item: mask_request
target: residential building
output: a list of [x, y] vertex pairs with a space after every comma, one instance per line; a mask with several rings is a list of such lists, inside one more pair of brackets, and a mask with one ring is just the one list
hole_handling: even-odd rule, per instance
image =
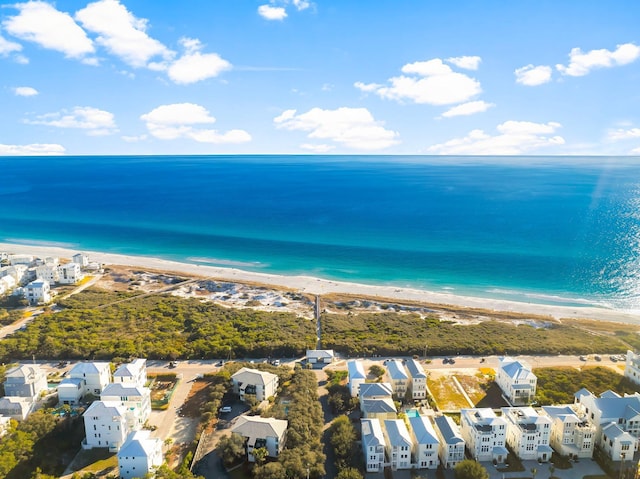
[[80, 379], [84, 380], [84, 390], [83, 394], [91, 394], [95, 396], [99, 396], [104, 388], [111, 382], [111, 373], [110, 364], [106, 362], [80, 362], [73, 366], [68, 375], [69, 378]]
[[86, 435], [85, 439], [82, 444], [83, 449], [100, 448], [108, 448], [113, 452], [118, 451], [124, 442], [127, 435], [130, 430], [127, 426], [126, 413], [125, 407], [119, 402], [111, 401], [94, 401], [87, 409], [83, 415]]
[[379, 472], [383, 470], [385, 462], [385, 440], [380, 423], [379, 419], [361, 419], [361, 432], [363, 452], [365, 460], [366, 472]]
[[78, 253], [72, 256], [72, 262], [78, 264], [81, 268], [81, 269], [87, 266], [89, 262], [89, 260], [87, 256], [81, 253]]
[[121, 364], [116, 370], [113, 375], [113, 382], [133, 386], [144, 387], [147, 382], [146, 359], [138, 358], [129, 363]]
[[151, 408], [150, 391], [148, 388], [118, 383], [111, 383], [104, 388], [100, 395], [101, 401], [112, 403], [118, 403], [125, 408], [127, 415], [127, 424], [128, 430], [136, 430], [141, 429], [151, 414]]
[[12, 418], [6, 416], [0, 415], [0, 438], [4, 436], [8, 432]]
[[611, 459], [615, 461], [629, 459], [633, 460], [634, 452], [638, 446], [638, 439], [614, 423], [612, 422], [602, 426], [601, 437], [599, 443], [604, 452]]
[[307, 350], [306, 353], [307, 362], [314, 367], [323, 367], [327, 365], [332, 363], [335, 359], [335, 355], [333, 350]]
[[248, 462], [255, 462], [255, 458], [253, 453], [255, 449], [264, 448], [267, 450], [267, 456], [271, 458], [277, 458], [280, 453], [283, 449], [286, 441], [286, 434], [288, 423], [286, 420], [280, 420], [272, 418], [264, 418], [256, 416], [243, 416], [239, 417], [231, 431], [233, 433], [238, 434], [244, 438]]
[[416, 359], [408, 359], [405, 364], [405, 366], [409, 374], [409, 389], [411, 398], [417, 401], [426, 399], [427, 381], [427, 376], [421, 364]]
[[563, 406], [542, 406], [542, 412], [548, 416], [552, 422], [551, 427], [550, 446], [561, 455], [570, 457], [591, 458], [593, 454], [594, 445], [596, 441], [596, 427], [584, 418], [580, 418], [570, 406], [565, 405]]
[[60, 382], [57, 387], [59, 403], [65, 405], [77, 405], [81, 400], [85, 393], [85, 382], [83, 379], [66, 377]]
[[48, 386], [45, 372], [37, 365], [28, 365], [24, 364], [10, 369], [5, 375], [4, 390], [5, 388], [5, 396], [16, 397], [21, 397], [28, 398], [33, 401], [43, 392], [47, 390]]
[[0, 277], [0, 294], [3, 294], [8, 293], [14, 289], [17, 285], [17, 283], [13, 277], [8, 275], [6, 276]]
[[502, 463], [506, 460], [508, 452], [506, 447], [507, 435], [507, 421], [502, 417], [497, 417], [492, 408], [472, 408], [460, 410], [460, 427], [461, 433], [471, 457], [478, 461], [494, 461], [497, 463]]
[[359, 394], [359, 388], [361, 384], [365, 383], [367, 377], [364, 371], [363, 364], [360, 360], [351, 360], [347, 362], [348, 374], [348, 386], [352, 397], [357, 397]]
[[49, 281], [42, 279], [36, 279], [27, 285], [24, 290], [24, 296], [30, 304], [34, 305], [39, 304], [45, 304], [51, 302], [50, 286]]
[[79, 264], [72, 262], [59, 266], [59, 282], [62, 284], [74, 284], [83, 279], [83, 275]]
[[278, 375], [267, 372], [244, 367], [231, 376], [234, 392], [239, 395], [241, 401], [245, 401], [252, 396], [258, 402], [263, 401], [277, 394], [278, 382]]
[[409, 418], [413, 445], [413, 464], [420, 469], [436, 469], [439, 464], [439, 454], [440, 444], [436, 433], [428, 417], [424, 416], [413, 416]]
[[537, 382], [537, 377], [533, 374], [530, 366], [526, 362], [507, 357], [500, 358], [500, 363], [496, 373], [496, 382], [503, 392], [504, 396], [511, 405], [529, 405], [533, 400], [536, 392]]
[[391, 397], [386, 397], [384, 398], [367, 398], [361, 400], [361, 414], [363, 418], [376, 418], [381, 420], [390, 419], [395, 419], [397, 416], [397, 410], [394, 401]]
[[444, 415], [434, 417], [435, 430], [440, 443], [440, 462], [445, 469], [455, 468], [455, 466], [465, 458], [465, 442], [460, 432], [459, 428], [451, 418]]
[[366, 400], [375, 399], [386, 399], [384, 398], [392, 399], [393, 393], [392, 386], [388, 383], [364, 383], [360, 384], [359, 393], [360, 407], [362, 411], [363, 402]]
[[19, 285], [23, 284], [28, 281], [31, 276], [28, 269], [26, 265], [16, 264], [18, 265], [9, 266], [0, 268], [0, 277], [6, 277], [8, 276], [14, 279], [15, 285]]
[[626, 361], [624, 373], [624, 376], [636, 384], [640, 384], [640, 355], [636, 354], [632, 351], [628, 349], [626, 357]]
[[36, 268], [36, 278], [48, 281], [51, 284], [56, 284], [59, 280], [59, 273], [58, 264], [46, 263], [37, 267]]
[[162, 440], [159, 438], [150, 438], [151, 431], [145, 430], [130, 432], [125, 441], [122, 445], [118, 453], [118, 457], [119, 475], [121, 479], [129, 479], [146, 477], [147, 474], [151, 473], [163, 463], [162, 446]]
[[5, 416], [18, 421], [24, 420], [30, 412], [34, 404], [29, 398], [19, 397], [12, 397], [6, 396], [1, 398], [0, 399], [0, 416]]
[[9, 255], [9, 264], [12, 266], [19, 265], [30, 266], [34, 262], [34, 258], [32, 255], [18, 254]]
[[507, 423], [507, 443], [515, 453], [522, 460], [536, 460], [539, 462], [548, 462], [551, 458], [552, 450], [550, 446], [551, 427], [552, 421], [547, 415], [539, 415], [532, 407], [513, 407], [511, 408], [502, 408], [502, 415]]
[[386, 451], [388, 460], [391, 466], [392, 470], [405, 469], [409, 469], [412, 467], [411, 454], [413, 447], [413, 443], [405, 423], [402, 419], [391, 419], [384, 421], [384, 431], [386, 442]]
[[392, 359], [385, 362], [385, 365], [387, 369], [387, 377], [392, 387], [395, 398], [401, 401], [404, 401], [409, 384], [409, 377], [406, 372], [401, 360]]

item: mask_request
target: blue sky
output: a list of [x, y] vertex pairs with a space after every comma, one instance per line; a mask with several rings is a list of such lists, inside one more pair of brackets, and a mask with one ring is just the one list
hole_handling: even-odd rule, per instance
[[336, 154], [525, 155], [640, 155], [640, 1], [566, 1], [286, 0], [198, 0], [178, 1], [102, 0], [93, 2], [60, 0], [54, 3], [40, 1], [5, 4], [0, 9], [0, 155], [41, 154], [93, 155], [110, 154]]

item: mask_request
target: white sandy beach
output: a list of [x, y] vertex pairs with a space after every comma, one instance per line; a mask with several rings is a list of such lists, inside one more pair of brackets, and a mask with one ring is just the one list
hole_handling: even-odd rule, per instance
[[124, 255], [72, 249], [54, 246], [24, 244], [0, 243], [0, 252], [32, 255], [43, 258], [49, 256], [68, 258], [79, 252], [86, 254], [90, 260], [107, 265], [131, 266], [212, 278], [233, 282], [252, 282], [314, 294], [340, 293], [354, 295], [373, 296], [398, 300], [407, 300], [428, 303], [452, 305], [498, 311], [506, 311], [549, 316], [555, 318], [584, 318], [640, 324], [640, 315], [619, 311], [593, 307], [570, 307], [455, 295], [454, 294], [390, 286], [378, 286], [328, 280], [307, 276], [289, 276], [245, 271], [241, 269], [184, 263], [151, 257]]

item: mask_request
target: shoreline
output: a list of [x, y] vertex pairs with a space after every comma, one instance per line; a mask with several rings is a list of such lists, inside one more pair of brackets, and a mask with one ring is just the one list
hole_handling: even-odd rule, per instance
[[0, 251], [17, 254], [28, 254], [43, 258], [49, 256], [70, 259], [74, 254], [81, 252], [89, 257], [90, 261], [100, 262], [104, 265], [116, 265], [145, 268], [240, 283], [259, 283], [277, 288], [285, 288], [311, 294], [326, 294], [335, 293], [356, 296], [360, 295], [398, 301], [402, 300], [443, 305], [450, 305], [471, 308], [548, 316], [555, 319], [566, 318], [592, 319], [627, 323], [640, 324], [640, 315], [627, 312], [588, 306], [583, 307], [553, 305], [476, 297], [393, 286], [371, 285], [324, 279], [303, 275], [282, 275], [247, 271], [235, 268], [186, 263], [154, 257], [99, 252], [45, 244], [0, 243]]

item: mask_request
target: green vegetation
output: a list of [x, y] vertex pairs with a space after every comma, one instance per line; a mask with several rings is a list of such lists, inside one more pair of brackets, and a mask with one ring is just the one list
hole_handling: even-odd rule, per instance
[[607, 390], [612, 390], [619, 394], [632, 393], [640, 390], [640, 389], [624, 377], [605, 367], [590, 367], [584, 368], [580, 371], [570, 367], [555, 367], [553, 368], [538, 368], [533, 371], [538, 376], [536, 401], [539, 405], [562, 404], [572, 403], [576, 392], [583, 387], [597, 395]]
[[455, 476], [456, 479], [489, 479], [489, 475], [487, 471], [482, 464], [473, 460], [464, 460], [457, 464], [454, 470]]
[[378, 380], [380, 380], [384, 375], [386, 371], [385, 370], [382, 366], [375, 364], [369, 367], [368, 373], [373, 376]]
[[244, 438], [238, 434], [231, 434], [226, 436], [221, 437], [217, 446], [220, 458], [222, 459], [224, 465], [228, 468], [232, 467], [243, 462], [246, 456], [244, 442]]
[[358, 399], [351, 397], [350, 391], [347, 385], [343, 384], [346, 380], [348, 376], [348, 372], [343, 370], [328, 370], [326, 372], [328, 379], [328, 384], [326, 387], [328, 391], [328, 403], [332, 410], [336, 414], [340, 414], [348, 412], [354, 409], [358, 404]]
[[354, 464], [351, 463], [357, 451], [355, 446], [356, 436], [356, 431], [348, 416], [342, 415], [335, 419], [332, 423], [329, 430], [330, 437], [329, 441], [334, 451], [336, 459], [335, 465], [338, 470], [342, 470]]

